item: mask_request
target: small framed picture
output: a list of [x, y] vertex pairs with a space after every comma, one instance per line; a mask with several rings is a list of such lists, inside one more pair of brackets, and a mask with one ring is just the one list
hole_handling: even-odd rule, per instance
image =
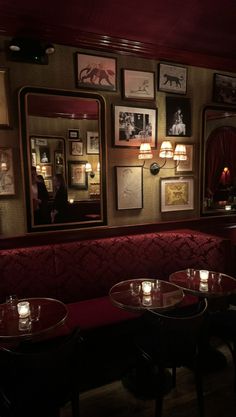
[[233, 77], [225, 75], [215, 73], [214, 75], [213, 94], [213, 101], [221, 103], [230, 104], [236, 104], [236, 77]]
[[52, 162], [50, 160], [50, 148], [47, 146], [40, 146], [39, 150], [40, 154], [40, 163], [48, 163]]
[[194, 207], [194, 181], [193, 177], [168, 177], [166, 178], [161, 178], [161, 212], [179, 211], [186, 210], [192, 210]]
[[116, 58], [112, 58], [107, 56], [103, 56], [87, 54], [83, 53], [77, 53], [77, 72], [76, 76], [77, 82], [77, 88], [85, 87], [94, 89], [99, 90], [97, 89], [105, 90], [116, 91], [117, 87], [117, 81]]
[[123, 69], [123, 94], [124, 98], [128, 99], [149, 100], [155, 100], [155, 72], [142, 71]]
[[81, 141], [70, 141], [70, 154], [73, 156], [79, 156], [83, 155], [83, 142]]
[[166, 99], [166, 136], [191, 136], [191, 104], [189, 98], [178, 97], [174, 97], [168, 96]]
[[13, 160], [13, 155], [12, 148], [0, 148], [0, 169], [1, 167], [0, 174], [0, 197], [2, 196], [6, 196], [15, 195], [15, 181], [14, 177]]
[[98, 132], [94, 131], [88, 131], [87, 134], [87, 154], [99, 154], [99, 137]]
[[45, 164], [41, 166], [41, 171], [44, 177], [45, 178], [52, 177], [52, 164]]
[[[186, 172], [191, 173], [193, 173], [194, 154], [194, 144], [188, 144], [184, 143], [185, 147], [186, 147], [187, 159], [188, 160], [183, 161], [179, 161], [176, 167], [176, 168], [175, 172], [178, 174], [185, 174]], [[175, 144], [175, 145], [176, 146], [178, 143]]]
[[54, 154], [55, 156], [55, 164], [56, 166], [61, 165], [65, 164], [64, 163], [64, 153], [59, 150], [56, 150]]
[[88, 189], [88, 176], [86, 172], [85, 168], [87, 161], [68, 161], [68, 183], [70, 188], [74, 188], [84, 190]]
[[143, 166], [115, 166], [116, 174], [117, 196], [117, 210], [138, 209], [143, 209]]
[[114, 147], [134, 147], [138, 148], [142, 141], [149, 141], [152, 148], [157, 148], [157, 139], [156, 135], [157, 127], [157, 108], [144, 108], [125, 106], [117, 106], [113, 106], [114, 130]]
[[52, 179], [45, 179], [44, 182], [48, 192], [51, 193], [53, 192], [53, 183]]
[[182, 94], [186, 94], [187, 90], [187, 68], [180, 66], [168, 64], [160, 63], [159, 66], [159, 70], [158, 87], [159, 91], [165, 91], [163, 92]]
[[79, 129], [69, 129], [68, 132], [68, 139], [79, 139], [80, 132]]
[[48, 140], [45, 138], [38, 137], [34, 138], [36, 137], [31, 137], [31, 141], [35, 141], [35, 144], [38, 146], [47, 146], [48, 144]]

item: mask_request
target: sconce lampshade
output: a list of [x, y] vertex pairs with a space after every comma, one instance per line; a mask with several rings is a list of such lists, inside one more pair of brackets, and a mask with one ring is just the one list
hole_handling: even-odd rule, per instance
[[85, 172], [92, 172], [92, 168], [91, 163], [87, 162], [85, 166]]
[[175, 148], [174, 153], [173, 159], [178, 161], [182, 161], [187, 160], [186, 146], [182, 144], [177, 144]]
[[159, 153], [159, 157], [162, 158], [173, 158], [173, 149], [172, 145], [170, 141], [163, 141], [161, 145], [160, 151]]
[[152, 159], [153, 157], [153, 155], [151, 149], [150, 143], [146, 142], [142, 142], [140, 146], [138, 158], [141, 159], [145, 160], [148, 159]]

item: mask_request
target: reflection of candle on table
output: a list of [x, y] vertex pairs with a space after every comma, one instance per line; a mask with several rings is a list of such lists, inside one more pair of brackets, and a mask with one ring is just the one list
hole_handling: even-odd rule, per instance
[[20, 318], [19, 321], [19, 331], [23, 331], [30, 330], [31, 328], [31, 323], [29, 319], [30, 318]]
[[152, 284], [150, 281], [143, 281], [142, 284], [142, 288], [143, 294], [147, 295], [151, 294]]
[[200, 282], [200, 286], [199, 287], [200, 291], [204, 291], [202, 292], [207, 291], [208, 291], [208, 283], [206, 282]]
[[142, 304], [145, 306], [151, 306], [152, 304], [152, 297], [149, 295], [144, 295], [142, 298]]
[[200, 277], [200, 281], [206, 283], [208, 282], [209, 272], [210, 271], [205, 270], [201, 270], [199, 271]]
[[29, 316], [30, 311], [29, 306], [29, 302], [27, 301], [22, 301], [24, 302], [19, 302], [17, 305], [18, 313], [20, 318], [25, 318]]

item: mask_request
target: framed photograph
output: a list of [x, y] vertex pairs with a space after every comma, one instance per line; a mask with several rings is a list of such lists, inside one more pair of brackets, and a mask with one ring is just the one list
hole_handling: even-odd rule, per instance
[[221, 103], [232, 104], [236, 104], [236, 77], [233, 77], [225, 75], [215, 73], [214, 75], [213, 94], [213, 101]]
[[139, 147], [142, 141], [149, 141], [152, 148], [157, 148], [157, 138], [156, 134], [157, 128], [157, 108], [144, 108], [125, 106], [117, 106], [113, 106], [114, 132], [114, 147]]
[[140, 71], [124, 69], [123, 72], [123, 94], [124, 98], [128, 99], [149, 100], [155, 100], [155, 73], [146, 71]]
[[50, 148], [47, 146], [40, 146], [39, 150], [40, 156], [40, 163], [48, 163], [52, 162], [50, 160]]
[[158, 90], [164, 92], [182, 94], [186, 94], [187, 90], [187, 68], [180, 66], [168, 64], [161, 63], [160, 62], [159, 67]]
[[41, 166], [41, 171], [44, 177], [45, 178], [52, 177], [53, 170], [52, 169], [52, 164], [43, 164], [45, 165]]
[[56, 150], [54, 154], [55, 160], [55, 166], [62, 165], [64, 164], [64, 153], [62, 151], [58, 150]]
[[138, 209], [143, 209], [143, 166], [115, 166], [116, 172], [117, 196], [117, 210]]
[[94, 89], [99, 90], [97, 89], [105, 90], [116, 91], [117, 87], [117, 81], [116, 58], [107, 57], [105, 56], [93, 55], [82, 53], [77, 53], [76, 59], [77, 63], [77, 88], [85, 87]]
[[70, 154], [73, 156], [79, 156], [83, 155], [83, 142], [81, 141], [71, 141], [70, 144]]
[[80, 133], [79, 129], [69, 129], [68, 132], [68, 139], [79, 139]]
[[[175, 170], [177, 174], [185, 174], [186, 172], [191, 173], [193, 173], [194, 152], [194, 144], [188, 144], [184, 143], [185, 147], [186, 147], [187, 159], [188, 160], [183, 161], [179, 161], [179, 162], [176, 167], [176, 170]], [[175, 147], [177, 144], [176, 142]]]
[[88, 131], [87, 134], [87, 154], [99, 154], [99, 137], [98, 132]]
[[194, 207], [194, 181], [193, 177], [168, 177], [166, 178], [161, 178], [161, 212], [179, 211], [186, 210], [192, 210]]
[[53, 192], [53, 183], [52, 179], [45, 179], [44, 182], [48, 192], [51, 193]]
[[166, 136], [191, 136], [191, 104], [189, 98], [175, 97], [171, 97], [167, 96], [166, 99]]
[[9, 72], [7, 68], [0, 68], [0, 128], [8, 128], [10, 127], [9, 96]]
[[68, 161], [68, 183], [70, 188], [74, 188], [84, 190], [88, 189], [88, 176], [85, 170], [85, 168], [87, 161]]
[[13, 161], [13, 157], [12, 148], [0, 148], [0, 168], [1, 166], [0, 175], [0, 196], [4, 196], [15, 195], [15, 183], [14, 176]]

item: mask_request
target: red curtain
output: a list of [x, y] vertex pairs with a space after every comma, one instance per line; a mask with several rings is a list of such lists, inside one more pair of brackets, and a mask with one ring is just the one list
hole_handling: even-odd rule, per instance
[[206, 146], [205, 169], [205, 176], [206, 194], [209, 198], [213, 195], [219, 186], [222, 172], [225, 167], [229, 167], [230, 177], [232, 182], [235, 182], [236, 178], [236, 165], [235, 161], [236, 157], [236, 128], [232, 127], [223, 126], [216, 129], [210, 134], [207, 140]]

